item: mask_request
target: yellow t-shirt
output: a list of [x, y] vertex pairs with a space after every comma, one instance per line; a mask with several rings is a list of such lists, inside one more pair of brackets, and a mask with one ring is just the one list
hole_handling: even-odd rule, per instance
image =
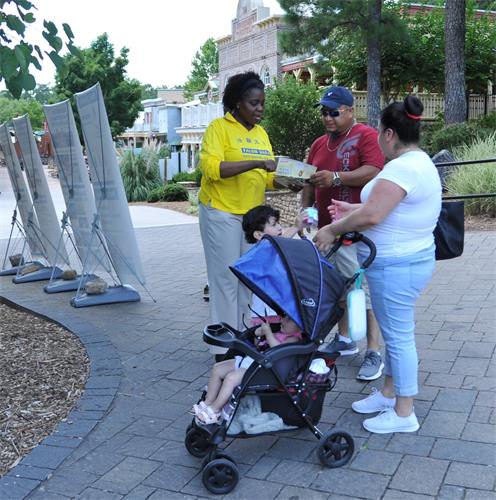
[[265, 188], [273, 189], [274, 173], [268, 173], [265, 169], [258, 168], [227, 178], [220, 178], [220, 163], [224, 161], [229, 162], [274, 159], [271, 145], [266, 131], [257, 124], [250, 131], [234, 119], [229, 112], [224, 117], [213, 120], [207, 128], [203, 137], [199, 165], [203, 175], [199, 195], [199, 201], [205, 205], [209, 204], [216, 209], [235, 214], [244, 214], [252, 208], [264, 203]]

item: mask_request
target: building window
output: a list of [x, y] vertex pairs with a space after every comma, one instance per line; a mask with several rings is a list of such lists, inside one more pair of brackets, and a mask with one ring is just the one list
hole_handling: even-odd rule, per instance
[[269, 86], [271, 85], [271, 78], [270, 73], [268, 69], [265, 69], [263, 73], [263, 78], [262, 78], [264, 85]]

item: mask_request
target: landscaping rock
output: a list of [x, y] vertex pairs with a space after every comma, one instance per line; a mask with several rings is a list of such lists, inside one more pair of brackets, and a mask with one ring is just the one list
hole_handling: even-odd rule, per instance
[[24, 262], [24, 260], [22, 254], [14, 254], [8, 257], [12, 267], [16, 267], [23, 264]]
[[99, 278], [91, 281], [88, 281], [85, 285], [85, 292], [89, 295], [95, 295], [102, 294], [107, 290], [108, 286], [108, 284], [102, 279]]
[[61, 276], [63, 280], [73, 280], [77, 277], [77, 273], [75, 270], [71, 269], [68, 269], [63, 271], [62, 276]]
[[38, 271], [42, 266], [38, 264], [33, 263], [25, 266], [21, 269], [20, 274], [22, 276]]

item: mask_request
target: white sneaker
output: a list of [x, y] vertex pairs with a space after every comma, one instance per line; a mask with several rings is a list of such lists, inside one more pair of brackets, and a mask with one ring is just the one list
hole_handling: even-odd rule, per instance
[[380, 434], [384, 434], [398, 432], [416, 432], [420, 427], [414, 411], [407, 417], [398, 416], [393, 407], [384, 411], [375, 417], [364, 420], [363, 426], [367, 431]]
[[396, 398], [388, 398], [383, 395], [381, 391], [379, 391], [374, 387], [371, 394], [366, 398], [352, 403], [352, 408], [355, 412], [363, 414], [375, 413], [381, 411], [391, 408], [394, 408], [396, 402]]

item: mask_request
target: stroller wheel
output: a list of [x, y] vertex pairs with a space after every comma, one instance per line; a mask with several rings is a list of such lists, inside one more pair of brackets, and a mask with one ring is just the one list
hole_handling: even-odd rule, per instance
[[230, 454], [226, 452], [221, 449], [215, 448], [214, 448], [209, 451], [202, 464], [202, 469], [210, 462], [216, 459], [224, 459], [236, 464], [234, 459]]
[[188, 452], [192, 455], [196, 457], [201, 458], [205, 457], [208, 453], [211, 447], [210, 438], [210, 434], [206, 431], [200, 428], [193, 426], [192, 428], [188, 428], [185, 439], [185, 446]]
[[354, 452], [354, 441], [352, 436], [348, 432], [342, 431], [330, 431], [323, 436], [317, 452], [321, 464], [327, 467], [332, 468], [340, 467], [346, 464], [351, 458]]
[[232, 491], [239, 481], [239, 473], [236, 464], [225, 458], [218, 458], [208, 463], [204, 468], [202, 474], [202, 482], [207, 490], [214, 494], [226, 494]]

